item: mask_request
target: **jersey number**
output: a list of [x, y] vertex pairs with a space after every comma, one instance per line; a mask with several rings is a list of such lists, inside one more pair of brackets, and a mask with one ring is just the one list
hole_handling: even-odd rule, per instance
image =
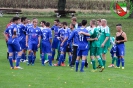
[[84, 37], [84, 35], [79, 35], [79, 40], [82, 41], [83, 41]]

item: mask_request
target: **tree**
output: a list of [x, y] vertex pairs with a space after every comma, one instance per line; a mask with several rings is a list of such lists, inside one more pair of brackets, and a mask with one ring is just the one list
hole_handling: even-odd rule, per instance
[[65, 11], [66, 1], [67, 0], [58, 0], [58, 11]]
[[[133, 18], [133, 10], [132, 12], [129, 17], [129, 18]], [[130, 1], [133, 6], [133, 0], [130, 0]]]

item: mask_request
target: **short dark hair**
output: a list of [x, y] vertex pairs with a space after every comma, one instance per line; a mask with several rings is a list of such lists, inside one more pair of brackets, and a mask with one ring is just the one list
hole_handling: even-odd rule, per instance
[[82, 20], [81, 24], [82, 22], [82, 26], [85, 26], [87, 24], [87, 20]]
[[20, 18], [18, 17], [13, 17], [12, 22], [18, 21]]
[[25, 21], [27, 18], [28, 17], [21, 17], [21, 22]]
[[64, 23], [62, 24], [67, 26], [67, 22], [62, 22]]
[[80, 23], [78, 23], [78, 26], [82, 26], [82, 24]]
[[118, 24], [115, 26], [122, 26], [122, 24]]
[[45, 25], [46, 23], [46, 21], [40, 21]]
[[60, 20], [58, 19], [56, 19], [53, 21], [60, 22]]
[[72, 23], [70, 24], [74, 27], [72, 28], [75, 28], [75, 24], [72, 24]]
[[45, 25], [47, 26], [45, 27], [47, 27], [51, 26], [50, 25], [49, 21], [48, 23], [47, 21]]
[[101, 22], [101, 19], [97, 19], [97, 21]]

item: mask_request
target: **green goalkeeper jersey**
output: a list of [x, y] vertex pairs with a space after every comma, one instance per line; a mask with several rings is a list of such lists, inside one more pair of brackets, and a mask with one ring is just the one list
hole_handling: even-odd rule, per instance
[[98, 40], [95, 40], [91, 42], [90, 46], [93, 47], [100, 47], [101, 46], [99, 38], [100, 34], [99, 29], [95, 27], [93, 28], [92, 28], [90, 32], [91, 38], [98, 38]]
[[[99, 29], [100, 33], [100, 43], [102, 44], [104, 41], [106, 37], [110, 37], [110, 30], [108, 26], [104, 27], [100, 27]], [[110, 40], [109, 38], [105, 44], [106, 47], [109, 47], [110, 45]]]

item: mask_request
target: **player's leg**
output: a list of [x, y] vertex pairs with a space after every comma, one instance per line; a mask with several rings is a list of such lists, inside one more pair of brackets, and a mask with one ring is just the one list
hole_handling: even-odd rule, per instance
[[87, 58], [88, 54], [88, 50], [82, 50], [82, 60], [81, 65], [80, 72], [84, 72], [85, 61]]
[[48, 44], [47, 43], [45, 50], [46, 48], [46, 52], [48, 56], [49, 66], [53, 66], [52, 61], [52, 47]]
[[14, 69], [13, 62], [13, 48], [11, 44], [9, 44], [8, 47], [9, 55], [8, 59], [10, 64], [11, 69]]
[[71, 64], [71, 65], [69, 66], [74, 67], [77, 56], [77, 49], [78, 47], [77, 46], [73, 46], [73, 52]]
[[27, 65], [32, 64], [32, 49], [33, 45], [34, 44], [30, 43], [28, 45], [28, 61]]
[[33, 44], [33, 52], [32, 61], [32, 65], [34, 65], [36, 58], [36, 51], [38, 51], [38, 48], [37, 44]]
[[108, 50], [106, 46], [104, 48], [103, 46], [102, 55], [102, 60], [104, 68], [105, 68], [106, 62], [106, 56], [107, 50]]
[[118, 63], [117, 67], [119, 68], [120, 66], [120, 62], [122, 65], [122, 69], [124, 69], [125, 59], [124, 61], [125, 48], [124, 44], [121, 44], [117, 46], [117, 53], [118, 59]]
[[20, 60], [22, 55], [22, 51], [21, 47], [19, 43], [15, 43], [17, 44], [14, 44], [14, 49], [17, 53], [16, 61], [16, 65], [15, 69], [24, 69], [20, 67]]
[[96, 67], [95, 54], [95, 49], [96, 48], [92, 47], [90, 49], [90, 56], [92, 64], [93, 69], [92, 72], [95, 72], [96, 71]]
[[80, 52], [79, 50], [78, 55], [76, 59], [76, 63], [75, 61], [76, 65], [76, 73], [78, 70], [79, 63], [81, 56], [80, 57]]

